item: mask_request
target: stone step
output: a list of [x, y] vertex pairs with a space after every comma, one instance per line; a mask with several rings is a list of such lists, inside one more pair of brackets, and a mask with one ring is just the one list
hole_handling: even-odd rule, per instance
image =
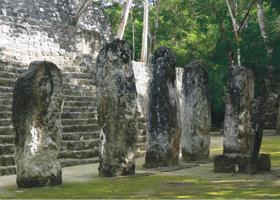
[[145, 130], [146, 128], [146, 123], [138, 123], [138, 129], [142, 129]]
[[12, 113], [10, 112], [0, 112], [0, 119], [4, 119], [11, 118]]
[[[12, 110], [12, 106], [11, 105], [7, 105], [1, 106], [4, 105], [0, 103], [0, 111], [3, 112], [11, 112]], [[1, 99], [0, 101], [1, 103]]]
[[0, 126], [0, 135], [13, 135], [13, 128], [10, 126]]
[[87, 85], [78, 83], [74, 84], [70, 82], [71, 83], [64, 82], [63, 87], [65, 89], [69, 89], [73, 91], [81, 91], [79, 92], [87, 90], [88, 91], [96, 91], [96, 86], [94, 85]]
[[72, 140], [84, 140], [95, 139], [99, 139], [100, 131], [96, 131], [94, 132], [76, 132], [62, 133], [62, 136], [63, 140], [67, 141]]
[[0, 92], [0, 99], [12, 99], [13, 95], [13, 93], [11, 92]]
[[[65, 126], [66, 125], [84, 125], [93, 124], [97, 124], [97, 119], [95, 118], [86, 118], [82, 119], [80, 118], [78, 119], [63, 119], [61, 120], [61, 124]], [[0, 126], [1, 124], [1, 119], [0, 121]]]
[[72, 119], [87, 118], [95, 118], [97, 117], [97, 113], [95, 112], [90, 113], [84, 112], [67, 112], [65, 113], [66, 112], [62, 113], [61, 118], [64, 119]]
[[22, 73], [28, 69], [25, 67], [24, 67], [17, 65], [15, 66], [9, 65], [6, 63], [4, 63], [0, 61], [0, 71], [2, 71], [14, 73]]
[[0, 176], [7, 175], [16, 174], [16, 166], [14, 165], [12, 166], [8, 166], [0, 167]]
[[99, 158], [97, 157], [93, 158], [83, 159], [60, 159], [60, 160], [62, 167], [65, 167], [79, 165], [88, 164], [97, 163], [99, 162]]
[[13, 72], [1, 71], [0, 72], [0, 78], [8, 78], [16, 80], [18, 76], [18, 74]]
[[[64, 104], [64, 108], [67, 107], [65, 108], [74, 107], [82, 107], [80, 108], [87, 107], [96, 107], [97, 105], [98, 104], [94, 101], [65, 101]], [[69, 111], [72, 112], [74, 111]]]
[[3, 155], [1, 156], [0, 157], [0, 166], [10, 166], [15, 165], [14, 156], [15, 155]]
[[1, 78], [0, 79], [0, 86], [10, 87], [14, 87], [16, 79], [15, 81], [15, 79]]
[[64, 88], [63, 91], [63, 95], [80, 96], [78, 97], [82, 96], [85, 96], [96, 97], [96, 91], [92, 90], [80, 89], [81, 90], [74, 89], [70, 89]]
[[13, 144], [14, 142], [14, 135], [0, 135], [0, 144]]
[[13, 92], [13, 88], [11, 87], [0, 86], [0, 92], [4, 93], [8, 92], [6, 93], [10, 93]]
[[140, 135], [138, 136], [137, 137], [137, 142], [140, 143], [145, 143], [146, 141], [146, 136]]
[[97, 108], [95, 107], [90, 107], [92, 106], [86, 107], [88, 106], [78, 107], [73, 107], [75, 106], [68, 107], [64, 106], [63, 111], [64, 112], [96, 112], [97, 110]]
[[62, 126], [62, 129], [63, 133], [76, 132], [92, 132], [90, 131], [94, 132], [99, 130], [99, 126], [96, 124], [90, 124], [86, 125], [76, 125]]
[[139, 129], [138, 127], [138, 136], [146, 136], [146, 129]]
[[137, 158], [144, 158], [146, 153], [146, 151], [139, 151], [135, 152], [136, 159]]
[[[11, 106], [12, 104], [12, 98], [6, 99], [5, 97], [5, 99], [0, 97], [0, 106]], [[0, 111], [3, 112], [1, 109]]]
[[66, 83], [76, 85], [82, 86], [88, 88], [86, 89], [90, 89], [95, 88], [95, 82], [93, 78], [95, 77], [93, 77], [89, 79], [85, 78], [86, 79], [82, 78], [64, 78], [63, 82]]
[[99, 143], [99, 139], [90, 139], [88, 140], [80, 140], [72, 141], [74, 140], [66, 141], [62, 141], [61, 146], [61, 150], [72, 150], [70, 151], [77, 150], [84, 150], [93, 149], [94, 147], [98, 147]]
[[0, 127], [3, 126], [8, 126], [12, 124], [12, 123], [11, 119], [0, 119]]
[[92, 79], [94, 78], [94, 74], [89, 73], [77, 72], [63, 72], [61, 73], [65, 76], [63, 77], [72, 78], [87, 79]]
[[88, 150], [69, 151], [68, 150], [66, 151], [61, 151], [59, 155], [59, 158], [65, 158], [80, 159], [91, 158], [98, 157], [98, 149], [96, 148]]
[[10, 155], [15, 153], [15, 148], [14, 144], [0, 144], [0, 155]]
[[80, 96], [82, 95], [78, 96], [64, 95], [62, 95], [62, 96], [65, 102], [66, 101], [85, 101], [96, 102], [97, 100], [97, 98], [96, 97], [88, 96]]
[[136, 149], [137, 152], [141, 151], [145, 151], [146, 149], [146, 143], [137, 143], [136, 146], [137, 151]]

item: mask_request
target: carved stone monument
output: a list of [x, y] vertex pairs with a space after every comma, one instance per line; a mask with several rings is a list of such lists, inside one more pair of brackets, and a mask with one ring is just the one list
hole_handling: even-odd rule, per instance
[[177, 94], [176, 85], [175, 58], [169, 48], [161, 47], [154, 53], [152, 75], [149, 87], [149, 99], [147, 115], [147, 127], [148, 125], [147, 144], [145, 162], [144, 166], [148, 168], [156, 167], [169, 166], [178, 164], [180, 140], [179, 117], [177, 107], [179, 103]]
[[98, 113], [98, 122], [101, 128], [100, 135], [100, 142], [99, 149], [100, 153], [99, 175], [109, 177], [119, 175], [130, 175], [135, 174], [135, 152], [137, 137], [137, 95], [131, 59], [131, 50], [128, 44], [124, 41], [116, 39], [102, 48], [98, 56], [97, 63], [97, 77]]
[[16, 149], [15, 158], [17, 173], [17, 183], [19, 187], [34, 187], [58, 185], [62, 184], [62, 172], [60, 163], [58, 159], [58, 155], [60, 150], [61, 140], [61, 129], [60, 118], [62, 102], [61, 94], [62, 90], [62, 75], [57, 66], [49, 62], [33, 62], [27, 71], [20, 76], [16, 82], [14, 90], [13, 98], [12, 119], [14, 128]]

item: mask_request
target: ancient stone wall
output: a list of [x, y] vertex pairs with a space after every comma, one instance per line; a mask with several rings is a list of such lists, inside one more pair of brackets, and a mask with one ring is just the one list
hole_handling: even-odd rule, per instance
[[64, 104], [62, 117], [62, 135], [63, 139], [60, 154], [59, 156], [63, 166], [95, 162], [99, 161], [97, 148], [98, 144], [99, 132], [96, 120], [96, 96], [94, 75], [95, 71], [95, 60], [99, 50], [110, 37], [110, 31], [105, 19], [104, 13], [93, 4], [88, 9], [83, 15], [76, 26], [73, 25], [72, 19], [75, 14], [79, 1], [69, 0], [52, 0], [48, 1], [40, 0], [4, 0], [0, 2], [0, 175], [15, 173], [14, 159], [13, 130], [11, 118], [12, 93], [14, 84], [19, 74], [26, 70], [28, 65], [32, 62], [38, 60], [52, 62], [62, 70], [63, 78], [63, 96]]

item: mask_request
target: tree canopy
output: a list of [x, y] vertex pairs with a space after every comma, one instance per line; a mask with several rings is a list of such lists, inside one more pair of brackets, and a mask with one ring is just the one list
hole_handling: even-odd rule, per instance
[[[194, 60], [203, 60], [209, 74], [212, 106], [215, 113], [220, 114], [224, 113], [225, 101], [225, 89], [228, 73], [228, 68], [230, 64], [230, 56], [236, 60], [236, 51], [238, 47], [232, 26], [230, 14], [225, 0], [211, 0], [207, 1], [203, 0], [154, 0], [149, 2], [149, 51], [150, 55], [158, 46], [166, 46], [172, 49], [176, 55], [178, 67], [183, 67], [190, 62]], [[264, 77], [265, 71], [265, 66], [268, 62], [268, 58], [266, 52], [267, 45], [272, 45], [274, 49], [270, 63], [277, 70], [274, 74], [276, 80], [279, 73], [280, 56], [280, 5], [278, 0], [264, 1], [265, 22], [268, 36], [270, 38], [269, 44], [265, 44], [260, 31], [258, 20], [256, 3], [254, 1], [242, 0], [235, 0], [236, 4], [232, 6], [237, 22], [242, 25], [240, 28], [240, 45], [241, 63], [245, 67], [253, 70], [256, 82], [256, 94], [258, 94], [260, 84]], [[139, 0], [135, 0], [133, 4], [125, 33], [124, 39], [131, 43], [135, 43], [135, 61], [140, 59], [143, 22], [143, 2]], [[107, 16], [112, 27], [112, 31], [116, 32], [121, 12], [122, 5], [116, 1], [106, 7]], [[229, 54], [233, 51], [233, 55]]]

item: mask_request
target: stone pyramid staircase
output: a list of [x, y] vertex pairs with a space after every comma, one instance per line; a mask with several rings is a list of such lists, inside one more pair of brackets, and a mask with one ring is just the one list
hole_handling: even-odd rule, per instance
[[21, 69], [14, 66], [7, 65], [7, 63], [0, 62], [0, 175], [11, 174], [15, 174], [14, 152], [14, 148], [13, 139], [14, 141], [13, 129], [11, 120], [12, 108], [12, 99], [13, 87], [17, 77], [19, 73], [26, 69]]
[[63, 72], [64, 78], [64, 88], [63, 97], [64, 101], [63, 112], [61, 117], [62, 127], [62, 132], [63, 140], [60, 155], [62, 165], [65, 166], [93, 163], [94, 162], [98, 162], [98, 155], [99, 133], [99, 128], [97, 124], [96, 96], [95, 85], [92, 73], [88, 72], [80, 72], [71, 71], [67, 72]]

